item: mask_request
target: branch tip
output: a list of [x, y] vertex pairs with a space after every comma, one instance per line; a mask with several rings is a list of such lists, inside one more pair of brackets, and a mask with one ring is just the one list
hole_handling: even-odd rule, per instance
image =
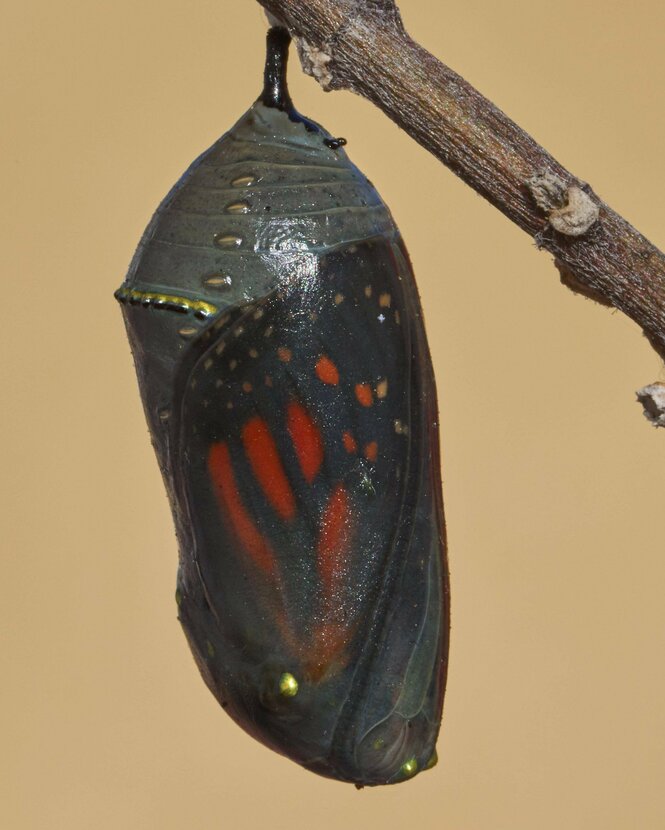
[[661, 382], [656, 382], [639, 389], [636, 394], [638, 400], [644, 408], [644, 416], [656, 427], [665, 427], [665, 383]]

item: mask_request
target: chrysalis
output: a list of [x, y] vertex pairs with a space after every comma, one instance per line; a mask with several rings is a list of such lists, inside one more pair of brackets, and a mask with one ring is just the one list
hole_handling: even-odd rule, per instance
[[122, 306], [148, 423], [171, 503], [180, 549], [177, 594], [179, 617], [204, 680], [234, 721], [260, 741], [318, 774], [363, 786], [400, 782], [433, 765], [447, 668], [448, 588], [440, 478], [435, 386], [416, 286], [402, 238], [379, 194], [346, 156], [341, 141], [295, 111], [285, 85], [289, 34], [277, 27], [269, 31], [264, 91], [238, 123], [193, 163], [160, 205], [143, 236], [117, 298]]

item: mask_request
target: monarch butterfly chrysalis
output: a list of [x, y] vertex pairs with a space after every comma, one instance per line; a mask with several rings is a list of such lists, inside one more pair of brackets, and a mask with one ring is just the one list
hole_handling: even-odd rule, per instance
[[180, 550], [177, 598], [179, 617], [204, 680], [231, 717], [258, 740], [316, 773], [361, 786], [400, 782], [434, 764], [447, 667], [448, 586], [441, 493], [435, 385], [415, 282], [400, 233], [374, 187], [347, 158], [342, 141], [295, 112], [286, 87], [287, 31], [274, 27], [268, 34], [264, 91], [234, 127], [194, 162], [160, 205], [144, 234], [117, 298], [121, 302], [149, 427], [172, 506]]

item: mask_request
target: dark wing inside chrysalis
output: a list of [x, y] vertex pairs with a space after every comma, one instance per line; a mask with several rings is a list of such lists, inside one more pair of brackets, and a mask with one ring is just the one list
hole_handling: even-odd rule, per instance
[[266, 743], [322, 773], [363, 783], [381, 783], [407, 776], [430, 759], [438, 727], [442, 680], [441, 672], [442, 626], [441, 518], [437, 502], [438, 453], [431, 372], [409, 266], [398, 247], [379, 239], [336, 250], [262, 301], [239, 308], [207, 330], [181, 372], [175, 432], [179, 502], [186, 505], [191, 560], [183, 562], [181, 618], [208, 683], [239, 723]]

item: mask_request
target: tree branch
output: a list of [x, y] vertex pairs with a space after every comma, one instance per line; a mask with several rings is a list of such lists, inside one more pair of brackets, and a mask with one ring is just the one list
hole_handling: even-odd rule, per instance
[[553, 255], [563, 281], [570, 289], [624, 312], [640, 326], [654, 349], [665, 360], [665, 256], [633, 227], [596, 196], [591, 187], [574, 176], [478, 91], [411, 39], [403, 26], [394, 0], [258, 0], [267, 11], [283, 22], [297, 41], [304, 70], [317, 78], [325, 90], [347, 88], [370, 100], [418, 142]]

